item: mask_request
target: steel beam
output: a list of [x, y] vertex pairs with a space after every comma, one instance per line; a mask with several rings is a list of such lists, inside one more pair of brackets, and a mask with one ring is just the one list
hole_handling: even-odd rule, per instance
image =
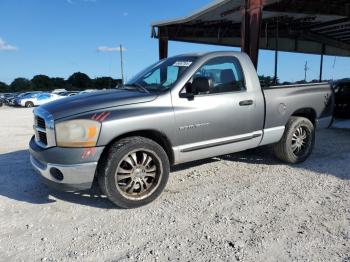
[[322, 80], [323, 70], [323, 61], [325, 50], [325, 44], [322, 44], [322, 50], [321, 54], [320, 67], [319, 78], [319, 82], [323, 81]]
[[[307, 27], [309, 29], [321, 29], [323, 28], [332, 26], [346, 22], [349, 22], [350, 20], [350, 18], [343, 18], [339, 19], [333, 20], [326, 22], [320, 22], [313, 25]], [[304, 28], [306, 29], [306, 27]]]
[[262, 21], [262, 11], [263, 5], [262, 0], [245, 0], [245, 3], [241, 10], [242, 14], [241, 33], [241, 51], [247, 53], [250, 57], [255, 67], [257, 68], [258, 62], [259, 45], [260, 33]]
[[269, 11], [288, 13], [316, 14], [323, 15], [331, 15], [349, 17], [349, 8], [346, 6], [349, 5], [347, 0], [342, 1], [338, 0], [339, 1], [329, 0], [324, 1], [316, 0], [283, 0], [270, 5], [266, 6], [266, 10]]
[[322, 35], [306, 31], [305, 30], [302, 34], [302, 36], [304, 39], [313, 41], [318, 42], [323, 44], [332, 46], [337, 48], [346, 50], [350, 50], [350, 44], [348, 44], [344, 42], [327, 37]]
[[158, 34], [159, 48], [159, 59], [161, 60], [168, 57], [168, 36], [166, 35], [165, 34], [162, 28], [159, 28]]

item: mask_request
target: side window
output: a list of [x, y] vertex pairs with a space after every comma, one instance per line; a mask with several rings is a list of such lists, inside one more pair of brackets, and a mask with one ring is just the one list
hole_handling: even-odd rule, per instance
[[168, 66], [170, 67], [167, 67], [167, 77], [166, 82], [162, 85], [167, 86], [168, 86], [174, 83], [178, 78], [179, 71], [179, 67], [172, 66]]
[[240, 66], [239, 62], [236, 58], [232, 57], [219, 57], [208, 61], [196, 72], [193, 78], [200, 77], [204, 77], [209, 78], [213, 81], [213, 85], [209, 93], [219, 93], [239, 91], [245, 90], [243, 73]]

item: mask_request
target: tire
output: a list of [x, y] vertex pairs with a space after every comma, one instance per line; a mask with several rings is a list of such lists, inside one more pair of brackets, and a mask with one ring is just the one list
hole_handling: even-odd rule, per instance
[[[304, 162], [309, 156], [312, 152], [314, 146], [315, 140], [315, 130], [313, 125], [311, 121], [306, 118], [302, 117], [296, 117], [292, 116], [287, 124], [283, 135], [281, 139], [278, 143], [274, 145], [274, 152], [276, 157], [281, 160], [285, 162], [293, 164], [298, 163]], [[304, 135], [305, 133], [305, 137], [303, 140]], [[303, 143], [303, 145], [300, 144]]]
[[33, 102], [29, 101], [25, 103], [25, 107], [30, 108], [34, 106]]
[[102, 157], [99, 164], [97, 171], [99, 185], [102, 191], [108, 198], [112, 202], [116, 205], [122, 208], [136, 208], [147, 204], [155, 200], [163, 191], [167, 183], [170, 170], [170, 166], [167, 154], [161, 146], [152, 140], [142, 137], [128, 137], [120, 140], [114, 143]]

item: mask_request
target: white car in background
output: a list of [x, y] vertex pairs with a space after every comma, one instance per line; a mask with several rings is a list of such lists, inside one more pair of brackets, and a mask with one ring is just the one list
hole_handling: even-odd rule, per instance
[[81, 94], [85, 94], [100, 91], [96, 89], [85, 89], [87, 90], [80, 91], [78, 94], [80, 95]]
[[25, 98], [21, 99], [20, 104], [20, 105], [24, 107], [28, 107], [39, 106], [47, 103], [53, 101], [63, 98], [65, 97], [56, 94], [48, 93], [39, 93], [41, 94], [37, 94], [28, 98]]

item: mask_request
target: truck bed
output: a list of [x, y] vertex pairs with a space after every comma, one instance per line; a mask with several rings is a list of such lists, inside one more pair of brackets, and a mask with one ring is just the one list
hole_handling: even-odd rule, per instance
[[[315, 124], [319, 127], [328, 127], [332, 122], [334, 99], [333, 92], [329, 83], [323, 82], [324, 83], [301, 84], [292, 85], [272, 86], [263, 88], [263, 92], [265, 99], [265, 129], [276, 127], [286, 124], [291, 115], [305, 115], [306, 112], [312, 119], [316, 119], [314, 124]], [[323, 100], [323, 104], [319, 102]]]

